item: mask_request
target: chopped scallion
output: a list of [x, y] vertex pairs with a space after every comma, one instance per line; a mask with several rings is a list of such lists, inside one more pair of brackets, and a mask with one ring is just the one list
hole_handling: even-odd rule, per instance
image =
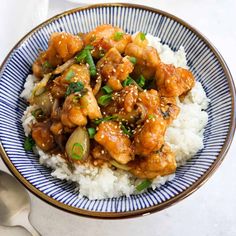
[[102, 91], [107, 94], [111, 94], [113, 91], [113, 90], [110, 86], [106, 85], [102, 87]]
[[95, 134], [96, 134], [96, 129], [92, 127], [91, 127], [87, 129], [88, 131], [88, 132], [90, 139], [93, 139]]
[[124, 134], [129, 135], [127, 136], [132, 136], [131, 130], [127, 128], [122, 124], [120, 125], [122, 126], [120, 126]]
[[39, 108], [31, 112], [31, 113], [35, 118], [37, 120], [43, 119], [44, 117], [44, 113], [42, 109], [40, 108]]
[[143, 75], [141, 75], [137, 81], [137, 83], [140, 87], [144, 87], [145, 85], [145, 79]]
[[111, 101], [112, 99], [112, 94], [105, 94], [107, 95], [103, 95], [98, 98], [98, 104], [104, 106], [108, 105]]
[[81, 63], [82, 62], [86, 59], [87, 53], [87, 51], [86, 50], [82, 50], [79, 54], [75, 56], [75, 59], [77, 63]]
[[66, 75], [66, 78], [64, 78], [68, 81], [70, 81], [75, 75], [74, 71], [73, 70], [69, 70]]
[[142, 32], [140, 32], [140, 38], [143, 42], [146, 38], [146, 34]]
[[123, 37], [124, 33], [122, 32], [115, 32], [114, 36], [114, 40], [117, 41], [121, 40]]
[[96, 67], [92, 56], [90, 51], [88, 49], [87, 52], [86, 61], [89, 65], [89, 68], [90, 74], [92, 77], [96, 76]]
[[152, 182], [150, 180], [146, 179], [147, 180], [143, 180], [140, 184], [136, 186], [136, 190], [139, 192], [140, 192], [146, 189], [150, 186]]
[[25, 138], [24, 145], [24, 149], [27, 151], [31, 151], [34, 145], [35, 145], [35, 141], [33, 140], [31, 136], [29, 136]]
[[103, 122], [111, 120], [117, 119], [117, 116], [115, 115], [111, 115], [113, 116], [108, 116], [103, 118], [97, 119], [93, 121], [94, 123], [94, 124], [98, 125]]
[[82, 155], [84, 150], [83, 146], [79, 143], [74, 143], [72, 149], [72, 156], [71, 154], [72, 159], [79, 160], [83, 159], [82, 158]]
[[133, 80], [129, 75], [126, 80], [123, 81], [123, 86], [125, 87], [126, 86], [130, 86], [128, 85], [132, 84]]
[[137, 62], [137, 59], [134, 57], [129, 57], [130, 62], [134, 64], [134, 66]]
[[67, 96], [73, 93], [80, 92], [84, 89], [84, 87], [83, 83], [79, 81], [80, 82], [74, 82], [70, 83], [68, 87], [67, 88], [66, 94], [65, 95]]

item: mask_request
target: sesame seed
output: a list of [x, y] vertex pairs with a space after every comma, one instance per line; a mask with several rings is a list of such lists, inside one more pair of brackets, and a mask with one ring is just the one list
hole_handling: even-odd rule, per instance
[[105, 138], [104, 137], [103, 133], [101, 136], [101, 139]]
[[103, 150], [101, 150], [101, 154], [105, 154], [105, 151]]

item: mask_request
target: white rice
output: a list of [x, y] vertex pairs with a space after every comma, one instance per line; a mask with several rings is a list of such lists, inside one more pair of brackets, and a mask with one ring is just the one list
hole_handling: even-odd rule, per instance
[[[91, 165], [76, 165], [73, 171], [69, 168], [65, 160], [59, 155], [49, 155], [45, 153], [36, 146], [35, 151], [39, 156], [40, 163], [52, 169], [52, 176], [64, 180], [72, 181], [78, 183], [78, 197], [86, 196], [91, 199], [101, 199], [109, 197], [116, 197], [124, 195], [128, 196], [131, 194], [135, 193], [135, 187], [141, 181], [138, 180], [129, 173], [121, 170], [113, 170], [105, 166], [101, 168], [95, 167]], [[165, 140], [171, 147], [176, 156], [177, 165], [179, 166], [184, 164], [189, 159], [196, 154], [199, 150], [203, 148], [203, 136], [204, 128], [208, 120], [208, 115], [204, 110], [207, 108], [209, 101], [200, 82], [196, 82], [195, 86], [187, 95], [182, 103], [178, 99], [178, 105], [180, 108], [180, 113], [177, 118], [166, 131]], [[172, 64], [177, 67], [188, 68], [184, 47], [181, 46], [177, 52], [173, 52], [168, 45], [164, 45], [160, 43], [160, 39], [149, 34], [146, 35], [150, 45], [156, 48], [162, 61], [167, 64]], [[30, 134], [32, 124], [36, 122], [31, 113], [36, 107], [34, 106], [29, 106], [24, 113], [22, 120], [23, 125], [26, 136]], [[21, 96], [27, 100], [30, 98], [34, 85], [35, 87], [36, 79], [31, 74], [27, 79]], [[154, 189], [174, 178], [174, 174], [166, 176], [158, 177], [153, 180], [151, 187]]]

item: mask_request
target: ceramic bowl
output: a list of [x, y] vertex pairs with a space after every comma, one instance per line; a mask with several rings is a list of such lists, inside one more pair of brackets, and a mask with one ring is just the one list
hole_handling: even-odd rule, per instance
[[[142, 215], [161, 210], [175, 203], [191, 194], [203, 184], [219, 166], [225, 156], [233, 137], [235, 126], [235, 90], [232, 78], [225, 62], [214, 46], [200, 33], [184, 21], [168, 13], [140, 5], [120, 4], [99, 4], [67, 11], [48, 20], [34, 29], [23, 38], [19, 42], [8, 55], [1, 67], [0, 76], [0, 128], [1, 154], [4, 161], [14, 175], [34, 194], [52, 205], [73, 213], [86, 216], [104, 218], [118, 218]], [[117, 25], [127, 32], [132, 33], [139, 31], [145, 32], [161, 38], [161, 42], [169, 45], [173, 50], [177, 50], [182, 44], [185, 48], [189, 67], [197, 80], [201, 82], [211, 102], [207, 110], [209, 116], [209, 120], [204, 133], [204, 148], [183, 166], [177, 169], [175, 178], [156, 190], [149, 190], [144, 193], [127, 197], [112, 198], [101, 200], [90, 200], [85, 197], [79, 199], [74, 190], [75, 184], [53, 178], [50, 174], [50, 170], [40, 164], [37, 156], [32, 153], [26, 153], [23, 148], [24, 134], [20, 119], [27, 105], [25, 101], [19, 97], [27, 76], [31, 71], [31, 65], [37, 57], [40, 49], [45, 50], [51, 33], [58, 31], [65, 31], [75, 34], [79, 32], [86, 32], [101, 24], [106, 24]]]

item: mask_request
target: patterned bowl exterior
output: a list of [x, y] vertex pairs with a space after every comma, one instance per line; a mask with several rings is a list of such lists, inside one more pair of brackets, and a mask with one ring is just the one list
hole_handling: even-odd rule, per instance
[[[1, 153], [4, 161], [16, 177], [30, 190], [38, 196], [50, 203], [65, 210], [82, 215], [105, 218], [126, 217], [150, 213], [162, 209], [187, 196], [199, 187], [212, 173], [221, 162], [229, 147], [235, 128], [235, 93], [232, 78], [222, 58], [213, 46], [198, 32], [186, 23], [179, 19], [167, 13], [143, 6], [124, 4], [101, 4], [73, 10], [61, 14], [47, 21], [33, 30], [19, 42], [9, 54], [2, 66], [0, 74], [0, 127]], [[37, 157], [32, 153], [26, 153], [23, 148], [24, 134], [20, 119], [27, 105], [25, 101], [19, 97], [26, 77], [31, 71], [31, 65], [36, 58], [40, 49], [46, 50], [50, 34], [55, 31], [65, 31], [75, 34], [79, 32], [86, 32], [101, 24], [106, 23], [121, 27], [127, 32], [132, 33], [138, 31], [147, 32], [161, 38], [162, 42], [169, 45], [173, 50], [177, 50], [182, 44], [186, 49], [188, 64], [196, 79], [201, 82], [211, 102], [208, 108], [209, 120], [204, 135], [204, 149], [200, 151], [185, 165], [177, 169], [175, 179], [155, 190], [149, 190], [142, 194], [125, 197], [113, 198], [102, 200], [90, 200], [86, 197], [79, 199], [74, 191], [75, 184], [53, 178], [50, 174], [50, 169], [40, 165]]]

